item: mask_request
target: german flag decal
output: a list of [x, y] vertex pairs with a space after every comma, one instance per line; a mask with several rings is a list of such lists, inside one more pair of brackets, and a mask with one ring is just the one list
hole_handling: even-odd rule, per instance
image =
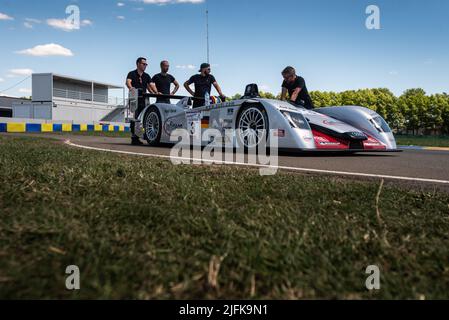
[[206, 116], [208, 117], [203, 117], [201, 121], [201, 128], [204, 129], [208, 129], [209, 127], [209, 125], [210, 117]]

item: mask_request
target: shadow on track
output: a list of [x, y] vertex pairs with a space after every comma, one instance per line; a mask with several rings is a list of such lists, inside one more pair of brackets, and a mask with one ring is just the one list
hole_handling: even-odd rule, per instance
[[[401, 151], [392, 152], [366, 151], [323, 151], [307, 151], [285, 150], [279, 150], [278, 155], [282, 157], [312, 158], [324, 158], [329, 157], [336, 158], [340, 157], [365, 158], [377, 158], [394, 157], [398, 155]], [[155, 150], [160, 149], [167, 150], [171, 149], [175, 145], [171, 144], [161, 144], [156, 147], [151, 147], [145, 144], [140, 146], [133, 146], [127, 143], [115, 143], [109, 142], [108, 145], [119, 146], [133, 147], [140, 150]], [[237, 153], [237, 149], [232, 149], [233, 153]], [[270, 155], [269, 150], [266, 154]], [[202, 147], [202, 151], [203, 149], [206, 147]], [[190, 148], [193, 150], [193, 147]]]

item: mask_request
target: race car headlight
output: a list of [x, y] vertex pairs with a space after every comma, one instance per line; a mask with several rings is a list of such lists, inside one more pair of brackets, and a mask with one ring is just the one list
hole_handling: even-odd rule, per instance
[[289, 112], [283, 111], [285, 112], [282, 112], [284, 116], [290, 123], [293, 128], [305, 129], [310, 130], [310, 127], [307, 121], [302, 114]]

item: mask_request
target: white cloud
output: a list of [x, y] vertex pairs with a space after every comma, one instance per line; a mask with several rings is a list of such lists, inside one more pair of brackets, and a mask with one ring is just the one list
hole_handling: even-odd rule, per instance
[[54, 28], [62, 30], [68, 32], [75, 30], [79, 29], [78, 28], [75, 24], [69, 23], [64, 19], [47, 19], [47, 25], [48, 25]]
[[92, 21], [88, 19], [85, 19], [81, 21], [81, 26], [89, 26], [93, 25], [93, 22]]
[[389, 72], [389, 75], [396, 76], [400, 73], [397, 72], [399, 71], [393, 70]]
[[82, 20], [80, 24], [78, 25], [72, 23], [65, 19], [47, 19], [46, 22], [49, 26], [54, 28], [68, 32], [74, 31], [80, 29], [80, 26], [89, 26], [93, 24], [91, 20], [86, 19]]
[[37, 19], [31, 18], [26, 18], [25, 21], [31, 23], [39, 24], [43, 21]]
[[32, 90], [28, 88], [21, 88], [17, 91], [20, 93], [27, 94], [31, 94], [32, 92]]
[[9, 74], [8, 77], [24, 76], [28, 76], [32, 74], [34, 70], [26, 68], [22, 68], [20, 69], [13, 69], [9, 70]]
[[117, 5], [118, 7], [122, 7], [126, 5], [125, 4], [121, 2], [118, 2]]
[[190, 65], [178, 65], [175, 67], [179, 69], [183, 69], [186, 70], [184, 69], [192, 70], [196, 69], [196, 66], [194, 65], [188, 64]]
[[5, 20], [3, 21], [10, 20], [14, 20], [14, 18], [6, 14], [0, 12], [0, 20]]
[[203, 3], [206, 1], [204, 0], [141, 0], [143, 3], [148, 4], [158, 5], [175, 4], [187, 3], [188, 4], [198, 4]]
[[25, 28], [32, 29], [34, 28], [34, 24], [39, 24], [43, 21], [37, 19], [31, 18], [25, 18], [25, 20], [24, 24]]
[[116, 18], [119, 20], [125, 20], [125, 17], [123, 16], [117, 16]]
[[4, 82], [5, 80], [2, 78], [0, 78], [0, 82]]
[[17, 53], [25, 55], [36, 56], [61, 56], [70, 57], [74, 55], [72, 51], [57, 44], [51, 43], [52, 44], [38, 45], [32, 48], [26, 49], [16, 52]]

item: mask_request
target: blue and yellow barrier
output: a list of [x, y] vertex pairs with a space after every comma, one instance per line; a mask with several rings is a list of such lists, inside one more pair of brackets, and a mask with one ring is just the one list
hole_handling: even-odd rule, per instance
[[0, 123], [0, 132], [15, 133], [36, 133], [59, 132], [129, 132], [130, 130], [129, 126], [119, 125], [104, 125], [75, 124], [65, 123], [61, 124], [53, 123], [34, 123], [12, 122], [7, 123]]
[[449, 151], [449, 147], [435, 147], [417, 146], [398, 146], [399, 149], [406, 150], [413, 150], [417, 151], [421, 150], [430, 151]]

